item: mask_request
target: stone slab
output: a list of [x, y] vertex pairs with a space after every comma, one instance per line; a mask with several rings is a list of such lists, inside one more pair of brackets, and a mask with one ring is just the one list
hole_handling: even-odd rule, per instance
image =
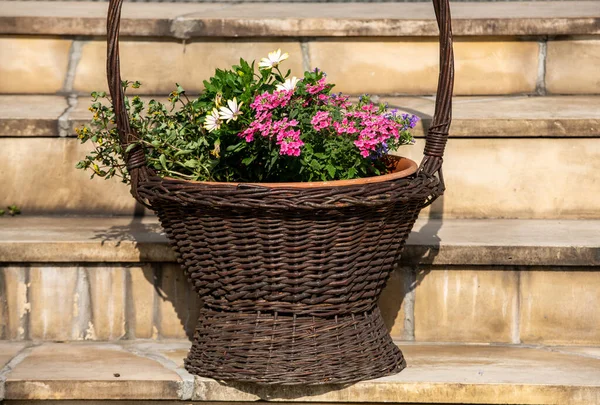
[[[142, 85], [139, 90], [131, 90], [132, 93], [143, 94], [167, 94], [176, 89], [177, 82], [190, 93], [198, 93], [204, 89], [203, 81], [214, 75], [216, 68], [228, 69], [242, 58], [250, 61], [259, 60], [275, 49], [281, 49], [289, 53], [290, 58], [282, 63], [283, 72], [291, 68], [292, 74], [299, 77], [303, 77], [302, 54], [300, 41], [256, 40], [252, 39], [218, 40], [192, 40], [183, 44], [177, 41], [133, 40], [124, 39], [120, 42], [121, 78], [140, 81]], [[106, 42], [102, 40], [93, 40], [83, 44], [80, 59], [78, 63], [73, 84], [74, 91], [88, 94], [93, 91], [107, 90], [106, 69], [105, 65], [106, 55]]]
[[547, 50], [546, 73], [545, 77], [547, 90], [551, 93], [560, 94], [592, 94], [600, 92], [600, 69], [597, 68], [600, 64], [600, 40], [591, 37], [575, 38], [570, 38], [569, 40], [549, 41]]
[[449, 267], [431, 269], [426, 267], [419, 269], [421, 274], [416, 278], [414, 313], [414, 339], [420, 342], [451, 342], [514, 343], [519, 341], [518, 321], [519, 279], [519, 272], [496, 267], [492, 268], [470, 267], [464, 268]]
[[30, 319], [31, 305], [28, 299], [29, 281], [29, 273], [25, 266], [11, 265], [6, 266], [0, 266], [0, 339], [11, 340], [25, 340], [29, 338], [28, 333], [28, 327]]
[[38, 95], [34, 96], [18, 95], [4, 95], [0, 97], [0, 136], [58, 136], [58, 118], [64, 113], [68, 106], [65, 98], [60, 96], [54, 96]]
[[[501, 138], [546, 137], [600, 137], [600, 96], [551, 96], [539, 97], [517, 96], [498, 96], [494, 97], [482, 96], [453, 97], [453, 118], [450, 137], [497, 137]], [[0, 136], [58, 136], [56, 119], [66, 108], [65, 98], [57, 96], [14, 96], [0, 95]], [[421, 119], [413, 133], [418, 137], [424, 137], [424, 131], [431, 122], [434, 110], [435, 97], [382, 97], [377, 100], [389, 103], [390, 108], [395, 108], [418, 115]], [[75, 136], [74, 128], [90, 121], [91, 115], [88, 108], [91, 103], [89, 96], [80, 96], [76, 106], [68, 113], [69, 131], [70, 136]], [[166, 96], [148, 96], [141, 99], [148, 101], [153, 98], [166, 104]]]
[[124, 347], [145, 353], [151, 353], [164, 358], [173, 365], [173, 368], [184, 369], [184, 360], [187, 356], [191, 346], [191, 342], [187, 340], [168, 340], [159, 342], [137, 341], [133, 340], [129, 345], [129, 342], [122, 342]]
[[[487, 138], [466, 137], [450, 139], [444, 158], [444, 172], [447, 189], [445, 195], [421, 214], [439, 218], [501, 218], [566, 219], [600, 219], [600, 185], [595, 174], [600, 171], [600, 137], [589, 138]], [[90, 180], [90, 171], [75, 170], [75, 164], [90, 151], [91, 146], [82, 144], [75, 138], [40, 138], [22, 137], [0, 138], [0, 190], [0, 207], [16, 204], [25, 213], [32, 215], [138, 215], [144, 210], [131, 196], [128, 187], [116, 178], [105, 181], [101, 179]], [[397, 153], [418, 162], [422, 161], [424, 140], [418, 138], [416, 144], [399, 147]]]
[[[0, 93], [17, 94], [27, 93], [31, 94], [52, 93], [60, 91], [63, 87], [68, 67], [69, 57], [72, 41], [68, 39], [60, 39], [52, 37], [36, 37], [32, 36], [12, 37], [0, 36], [0, 43]], [[4, 26], [1, 21], [0, 26]]]
[[108, 343], [102, 344], [46, 343], [32, 349], [30, 354], [10, 371], [6, 377], [5, 390], [5, 399], [14, 400], [67, 400], [71, 399], [108, 400], [151, 400], [180, 399], [181, 379], [177, 373], [166, 368], [156, 361], [127, 352], [119, 345]]
[[[336, 85], [336, 91], [352, 94], [435, 94], [437, 88], [439, 65], [439, 45], [435, 39], [377, 38], [320, 38], [308, 43], [309, 57], [312, 69], [318, 67], [328, 74], [328, 79]], [[530, 94], [535, 92], [538, 68], [539, 43], [534, 41], [511, 41], [487, 38], [472, 40], [461, 38], [454, 43], [455, 67], [454, 95], [524, 94]]]
[[0, 370], [2, 370], [12, 358], [16, 356], [26, 345], [24, 343], [20, 343], [4, 341], [0, 341]]
[[597, 273], [588, 267], [573, 269], [567, 269], [557, 268], [550, 272], [542, 271], [533, 271], [523, 272], [520, 277], [520, 335], [522, 343], [535, 344], [570, 345], [600, 345], [600, 305], [600, 278]]
[[[600, 183], [594, 173], [600, 170], [600, 137], [594, 138], [526, 138], [522, 139], [474, 138], [456, 138], [449, 141], [445, 150], [443, 171], [446, 187], [445, 195], [432, 204], [429, 214], [439, 218], [518, 218], [553, 219], [600, 219]], [[418, 138], [416, 144], [411, 146], [401, 146], [396, 153], [418, 162], [422, 161], [424, 140]], [[428, 215], [426, 209], [421, 215]]]
[[444, 345], [401, 345], [409, 367], [395, 376], [360, 383], [346, 387], [323, 386], [311, 387], [254, 387], [242, 384], [225, 387], [209, 379], [197, 378], [195, 399], [206, 401], [252, 401], [263, 400], [288, 402], [332, 402], [449, 403], [524, 404], [591, 404], [600, 400], [600, 360], [555, 353], [542, 349], [529, 349], [520, 347], [466, 346]]
[[[484, 97], [454, 97], [450, 137], [491, 137], [506, 138], [541, 137], [600, 137], [600, 97], [592, 96], [507, 96]], [[379, 100], [388, 103], [390, 107], [414, 114], [422, 118], [413, 132], [416, 137], [423, 137], [433, 117], [435, 97], [383, 97]]]
[[26, 138], [20, 137], [0, 138], [0, 190], [0, 206], [17, 205], [24, 212], [46, 212], [53, 211], [58, 214], [83, 212], [110, 215], [136, 212], [136, 201], [130, 197], [129, 188], [116, 177], [109, 180], [90, 181], [90, 172], [74, 168], [78, 161], [82, 160], [91, 149], [89, 145], [82, 145], [77, 138]]
[[[167, 36], [179, 38], [203, 37], [310, 36], [436, 36], [438, 32], [432, 7], [429, 3], [347, 4], [342, 7], [336, 4], [302, 4], [270, 3], [265, 7], [259, 7], [255, 4], [181, 4], [175, 8], [168, 4], [134, 4], [124, 3], [121, 34], [140, 36]], [[537, 2], [462, 3], [452, 3], [453, 26], [455, 36], [544, 35], [600, 35], [600, 28], [597, 23], [600, 11], [594, 1], [544, 2], [543, 8]], [[1, 1], [0, 6], [0, 34], [83, 35], [105, 35], [106, 3], [38, 2], [34, 8], [29, 2]]]
[[[265, 400], [274, 402], [347, 403], [459, 403], [542, 405], [588, 405], [600, 402], [600, 358], [592, 358], [586, 353], [598, 347], [580, 347], [578, 351], [560, 352], [555, 348], [499, 345], [470, 345], [401, 343], [400, 347], [407, 359], [408, 367], [397, 375], [347, 386], [279, 387], [264, 387], [241, 384], [224, 384], [207, 378], [195, 377], [192, 399], [205, 402], [250, 402]], [[152, 343], [137, 342], [92, 344], [79, 343], [71, 344], [45, 343], [33, 349], [7, 376], [5, 400], [149, 400], [172, 399], [173, 388], [179, 380], [176, 373], [168, 368], [176, 368], [181, 364], [179, 358], [189, 348], [189, 342], [169, 341]], [[11, 343], [6, 345], [14, 352], [23, 345]], [[167, 367], [157, 359], [166, 357], [172, 365]], [[113, 377], [117, 371], [121, 377]]]
[[[600, 220], [513, 220], [491, 219], [487, 220], [449, 219], [443, 220], [422, 218], [418, 220], [409, 239], [403, 259], [408, 264], [416, 263], [442, 265], [512, 265], [541, 266], [600, 266]], [[23, 217], [14, 218], [0, 218], [0, 262], [174, 262], [175, 258], [155, 218], [133, 219], [125, 217], [103, 218], [73, 217]]]

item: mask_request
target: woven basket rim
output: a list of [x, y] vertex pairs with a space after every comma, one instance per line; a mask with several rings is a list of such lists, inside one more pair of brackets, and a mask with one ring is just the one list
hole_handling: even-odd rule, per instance
[[271, 183], [249, 182], [218, 182], [198, 181], [178, 179], [170, 177], [163, 177], [164, 181], [210, 186], [228, 186], [234, 188], [248, 186], [246, 187], [281, 188], [296, 188], [300, 189], [321, 188], [331, 188], [353, 186], [385, 182], [405, 178], [417, 172], [418, 166], [416, 162], [406, 157], [391, 155], [388, 156], [395, 166], [394, 172], [388, 174], [377, 176], [346, 180], [325, 181], [315, 182], [291, 182]]

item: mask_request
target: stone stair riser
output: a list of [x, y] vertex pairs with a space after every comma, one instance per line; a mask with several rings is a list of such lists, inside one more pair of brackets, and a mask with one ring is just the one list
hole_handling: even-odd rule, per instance
[[[422, 342], [491, 343], [546, 345], [600, 345], [600, 308], [596, 305], [600, 298], [600, 275], [595, 268], [570, 267], [476, 266], [422, 266], [400, 268], [391, 278], [380, 302], [384, 318], [395, 339]], [[5, 265], [0, 268], [0, 339], [45, 341], [158, 339], [185, 338], [192, 335], [201, 302], [193, 292], [178, 265], [169, 263], [137, 264], [66, 264], [23, 264]]]
[[[121, 43], [122, 77], [131, 80], [139, 80], [143, 83], [140, 94], [168, 94], [178, 82], [190, 92], [202, 91], [202, 82], [213, 74], [215, 68], [229, 67], [243, 57], [250, 60], [259, 59], [272, 49], [282, 48], [292, 55], [284, 66], [301, 78], [303, 71], [317, 67], [328, 73], [330, 81], [337, 84], [337, 90], [353, 94], [434, 94], [437, 86], [438, 46], [435, 38], [404, 37], [292, 38], [257, 38], [231, 39], [226, 38], [181, 40], [170, 38], [124, 39]], [[457, 37], [455, 46], [456, 66], [455, 95], [555, 94], [600, 94], [598, 63], [600, 56], [600, 37], [574, 36], [567, 39], [547, 39], [540, 37]], [[37, 35], [28, 37], [0, 35], [0, 53], [4, 56], [0, 61], [0, 94], [47, 94], [77, 92], [84, 94], [106, 88], [105, 64], [106, 46], [104, 41], [96, 37], [78, 38]]]
[[[432, 206], [432, 215], [445, 218], [600, 218], [600, 186], [596, 174], [600, 169], [600, 138], [549, 138], [533, 139], [510, 138], [500, 139], [457, 138], [449, 140], [444, 166], [447, 193]], [[84, 157], [90, 147], [80, 144], [76, 138], [0, 138], [0, 189], [4, 191], [0, 196], [0, 206], [16, 204], [27, 214], [59, 214], [132, 215], [135, 211], [135, 205], [127, 187], [116, 178], [109, 181], [89, 180], [90, 174], [74, 168], [76, 162]], [[420, 162], [424, 141], [419, 139], [416, 145], [402, 147], [399, 153]]]

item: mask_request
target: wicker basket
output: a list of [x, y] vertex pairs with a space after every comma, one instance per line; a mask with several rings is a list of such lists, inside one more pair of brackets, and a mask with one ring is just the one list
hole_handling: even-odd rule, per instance
[[[276, 384], [304, 384], [349, 383], [396, 373], [405, 367], [403, 356], [391, 339], [377, 307], [377, 300], [396, 263], [420, 210], [442, 194], [444, 187], [441, 171], [443, 153], [451, 120], [451, 98], [453, 82], [453, 54], [448, 0], [433, 0], [440, 32], [440, 70], [435, 115], [428, 131], [424, 158], [418, 170], [407, 159], [400, 159], [398, 172], [382, 177], [330, 183], [244, 184], [193, 182], [158, 177], [146, 164], [143, 150], [134, 148], [127, 156], [127, 167], [130, 172], [132, 194], [137, 200], [155, 211], [188, 278], [204, 302], [191, 350], [184, 364], [192, 374], [223, 380]], [[121, 84], [118, 42], [122, 0], [110, 0], [108, 19], [108, 77], [121, 143], [125, 146], [137, 138], [129, 126]]]

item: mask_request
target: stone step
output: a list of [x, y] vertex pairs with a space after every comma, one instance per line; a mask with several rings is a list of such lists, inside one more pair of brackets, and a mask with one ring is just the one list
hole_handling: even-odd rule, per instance
[[243, 384], [223, 384], [211, 379], [191, 376], [182, 366], [190, 344], [186, 341], [154, 342], [135, 341], [115, 343], [46, 343], [40, 344], [0, 343], [0, 400], [32, 403], [52, 400], [102, 403], [115, 400], [159, 400], [168, 405], [192, 400], [204, 403], [252, 403], [258, 401], [297, 403], [387, 403], [452, 404], [587, 405], [600, 403], [600, 347], [568, 347], [420, 344], [399, 344], [407, 360], [408, 367], [397, 375], [346, 386], [331, 385], [284, 387]]
[[[600, 221], [498, 220], [429, 220], [422, 218], [415, 226], [399, 269], [392, 275], [380, 301], [384, 318], [394, 338], [403, 341], [551, 345], [600, 345], [600, 244]], [[0, 218], [0, 339], [31, 341], [166, 339], [189, 337], [194, 329], [200, 303], [176, 264], [156, 221], [152, 219], [53, 217], [28, 217]]]
[[[200, 91], [204, 80], [218, 67], [225, 67], [238, 62], [239, 58], [258, 59], [273, 49], [282, 48], [292, 54], [286, 65], [298, 76], [303, 70], [321, 67], [341, 91], [357, 94], [434, 94], [437, 82], [438, 56], [436, 37], [437, 29], [431, 4], [402, 3], [396, 4], [293, 4], [271, 3], [267, 6], [252, 4], [212, 4], [125, 4], [121, 49], [124, 79], [143, 81], [142, 93], [170, 93], [177, 81], [190, 91]], [[597, 23], [600, 11], [594, 1], [545, 2], [543, 7], [530, 3], [499, 2], [492, 4], [453, 4], [456, 63], [455, 95], [524, 94], [599, 94], [600, 30]], [[68, 7], [56, 7], [56, 2], [0, 1], [0, 54], [5, 55], [0, 61], [0, 93], [62, 93], [75, 91], [85, 93], [105, 87], [105, 42], [100, 36], [105, 34], [106, 3], [70, 2]]]
[[[446, 195], [432, 206], [431, 215], [448, 218], [600, 218], [600, 185], [595, 176], [600, 167], [600, 96], [556, 96], [534, 97], [455, 97], [454, 118], [445, 161]], [[73, 127], [89, 121], [89, 97], [35, 96], [0, 96], [0, 175], [0, 206], [16, 204], [29, 214], [65, 214], [132, 215], [136, 208], [126, 186], [117, 181], [90, 181], [88, 174], [73, 168], [89, 149], [73, 137]], [[419, 162], [422, 157], [424, 128], [429, 125], [433, 111], [433, 100], [429, 97], [380, 97], [391, 105], [418, 115], [424, 119], [416, 128], [417, 144], [401, 148], [400, 153]]]

